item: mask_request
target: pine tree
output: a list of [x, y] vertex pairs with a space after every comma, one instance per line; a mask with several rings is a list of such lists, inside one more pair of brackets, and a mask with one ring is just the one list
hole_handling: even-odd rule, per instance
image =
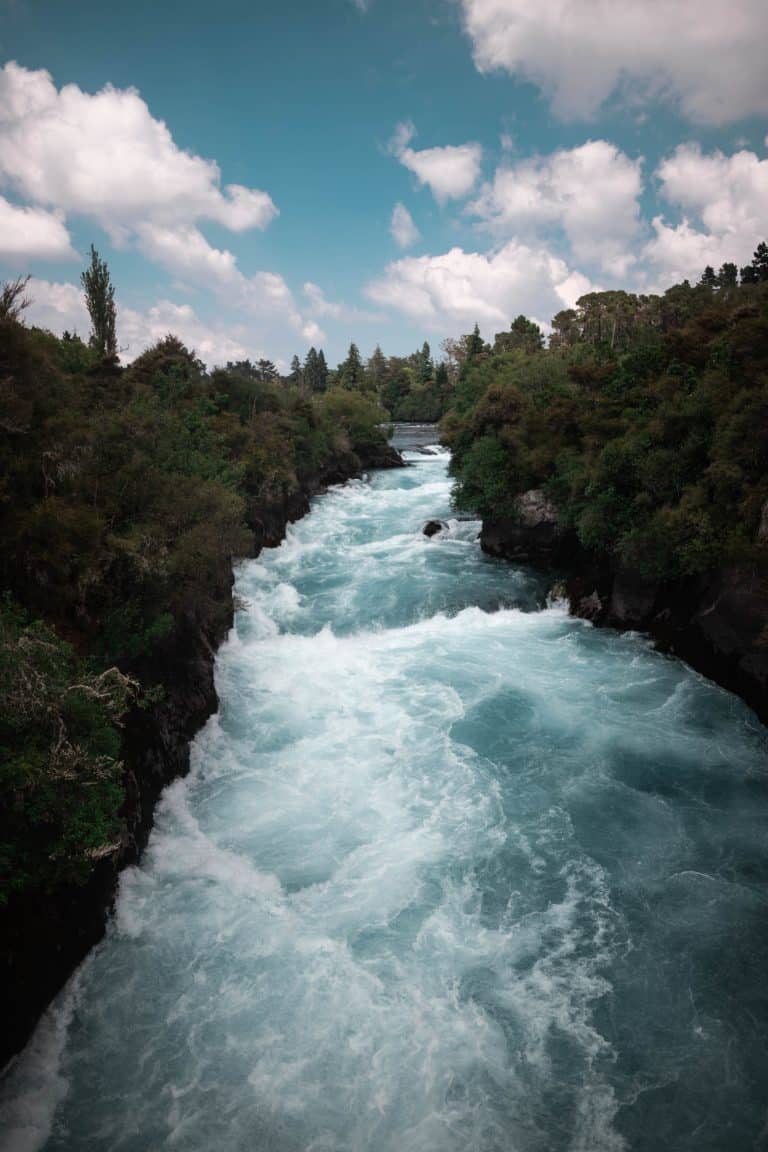
[[320, 349], [317, 355], [317, 386], [316, 390], [320, 392], [326, 392], [328, 385], [329, 371], [323, 349]]
[[302, 367], [299, 359], [297, 355], [294, 355], [291, 361], [289, 379], [290, 383], [297, 387], [301, 386], [303, 379]]
[[762, 242], [758, 244], [753, 257], [752, 266], [755, 271], [758, 282], [764, 282], [768, 281], [768, 244]]
[[425, 341], [420, 351], [415, 354], [415, 366], [417, 383], [422, 384], [428, 383], [432, 378], [434, 367], [431, 355], [431, 351], [429, 343]]
[[382, 385], [386, 371], [387, 365], [387, 361], [378, 343], [367, 363], [366, 368], [368, 379], [373, 389], [378, 390]]
[[85, 300], [92, 323], [92, 331], [89, 342], [92, 349], [104, 359], [117, 359], [116, 322], [116, 310], [114, 300], [114, 288], [111, 283], [107, 264], [100, 259], [93, 245], [90, 246], [91, 262], [89, 268], [81, 274], [81, 281], [85, 295]]
[[476, 322], [472, 334], [467, 337], [467, 352], [466, 357], [468, 360], [473, 359], [478, 355], [484, 351], [485, 346], [480, 333], [479, 326]]
[[350, 389], [359, 389], [364, 381], [364, 370], [362, 360], [357, 346], [353, 341], [350, 345], [347, 357], [338, 368], [338, 376], [343, 387]]
[[699, 286], [715, 287], [718, 285], [717, 276], [712, 266], [707, 265], [703, 273], [699, 282]]

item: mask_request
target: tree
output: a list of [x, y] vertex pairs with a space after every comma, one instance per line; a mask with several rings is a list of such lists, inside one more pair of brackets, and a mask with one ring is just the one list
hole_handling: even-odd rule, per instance
[[274, 363], [270, 360], [262, 358], [257, 361], [256, 370], [256, 379], [263, 382], [271, 382], [278, 379], [279, 373]]
[[577, 312], [573, 309], [559, 311], [552, 319], [553, 332], [550, 338], [550, 349], [563, 349], [572, 347], [580, 341], [580, 329]]
[[485, 350], [485, 345], [480, 334], [479, 325], [476, 323], [471, 335], [467, 337], [466, 348], [466, 359], [469, 360], [473, 359]]
[[326, 391], [328, 384], [328, 368], [322, 348], [319, 352], [313, 346], [309, 350], [305, 359], [303, 370], [303, 380], [305, 388], [311, 393], [321, 393]]
[[544, 337], [540, 328], [537, 324], [521, 314], [513, 321], [509, 332], [499, 333], [495, 336], [494, 351], [499, 352], [511, 351], [517, 349], [530, 353], [534, 353], [542, 350], [544, 346]]
[[700, 286], [717, 287], [718, 279], [716, 274], [712, 266], [707, 265], [704, 270], [699, 283]]
[[387, 361], [378, 343], [367, 363], [366, 367], [368, 378], [373, 388], [377, 390], [383, 385], [387, 367]]
[[431, 351], [429, 343], [425, 341], [421, 349], [415, 353], [413, 359], [417, 383], [422, 385], [427, 383], [432, 379], [434, 367], [431, 355]]
[[768, 282], [768, 244], [762, 242], [758, 244], [753, 257], [752, 266], [755, 271], [758, 282]]
[[85, 295], [85, 300], [92, 323], [92, 331], [89, 343], [92, 349], [104, 359], [117, 359], [116, 322], [116, 310], [114, 300], [114, 288], [111, 282], [106, 262], [101, 260], [93, 245], [91, 245], [91, 264], [80, 276]]
[[26, 294], [26, 289], [31, 276], [27, 275], [12, 281], [5, 282], [0, 290], [0, 321], [18, 321], [21, 314], [32, 302]]
[[289, 382], [295, 386], [300, 387], [303, 382], [303, 374], [300, 361], [297, 355], [294, 355], [291, 362], [289, 378]]
[[359, 349], [353, 341], [350, 345], [347, 357], [338, 367], [338, 379], [342, 386], [349, 389], [359, 389], [364, 381], [364, 369]]
[[324, 352], [321, 348], [317, 355], [317, 374], [318, 386], [317, 390], [321, 392], [325, 392], [328, 386], [329, 371], [325, 357]]
[[738, 272], [737, 266], [734, 263], [726, 262], [721, 267], [717, 275], [717, 281], [720, 288], [728, 288], [737, 286]]

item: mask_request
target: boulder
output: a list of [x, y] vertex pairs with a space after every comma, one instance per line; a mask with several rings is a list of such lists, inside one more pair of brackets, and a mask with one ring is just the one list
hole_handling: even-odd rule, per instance
[[481, 536], [481, 546], [486, 553], [521, 563], [527, 563], [544, 567], [563, 565], [568, 562], [576, 550], [577, 542], [574, 531], [560, 524], [557, 509], [547, 498], [542, 490], [532, 489], [519, 496], [516, 501], [514, 516], [483, 521]]
[[448, 525], [444, 522], [440, 520], [428, 520], [424, 526], [423, 533], [426, 537], [430, 538], [447, 529]]

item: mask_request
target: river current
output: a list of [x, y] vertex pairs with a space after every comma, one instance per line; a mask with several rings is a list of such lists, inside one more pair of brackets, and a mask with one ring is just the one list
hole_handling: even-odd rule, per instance
[[[191, 775], [166, 789], [142, 864], [124, 872], [109, 931], [54, 1004], [3, 1086], [1, 1147], [9, 1152], [492, 1152], [698, 1152], [768, 1148], [768, 735], [742, 703], [635, 635], [596, 630], [546, 601], [541, 578], [480, 553], [477, 523], [452, 519], [446, 454], [407, 451], [412, 466], [332, 489], [279, 547], [237, 567], [237, 622], [216, 663], [220, 710], [194, 742]], [[448, 529], [429, 541], [421, 529], [432, 516], [447, 520]]]

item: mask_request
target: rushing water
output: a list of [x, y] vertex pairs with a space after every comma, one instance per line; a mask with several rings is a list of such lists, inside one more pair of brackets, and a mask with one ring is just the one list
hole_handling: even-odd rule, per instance
[[166, 790], [143, 864], [123, 874], [115, 920], [49, 1015], [5, 1084], [5, 1149], [233, 1152], [470, 1152], [747, 1150], [768, 1147], [768, 791], [766, 732], [740, 702], [634, 636], [598, 631], [543, 603], [538, 579], [480, 554], [475, 523], [456, 521], [432, 541], [420, 533], [425, 518], [451, 516], [445, 455], [411, 454], [415, 466], [330, 491], [278, 549], [238, 568], [237, 591], [246, 602], [216, 664], [221, 710], [194, 743], [192, 774]]

